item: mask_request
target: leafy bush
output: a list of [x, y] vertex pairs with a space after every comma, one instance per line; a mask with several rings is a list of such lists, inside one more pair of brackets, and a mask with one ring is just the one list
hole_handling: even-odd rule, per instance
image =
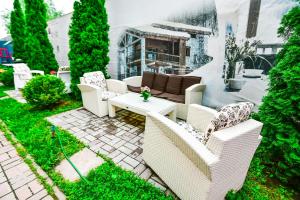
[[0, 70], [0, 82], [1, 82], [6, 86], [13, 86], [14, 84], [13, 72], [13, 68], [11, 67], [2, 67], [1, 65]]
[[13, 48], [14, 46], [13, 56], [16, 60], [17, 57], [19, 59], [26, 60], [26, 49], [25, 45], [26, 37], [26, 26], [24, 14], [19, 0], [14, 0], [14, 9], [11, 13], [10, 17], [10, 30], [11, 36], [13, 40]]
[[93, 1], [95, 0], [82, 0], [74, 2], [74, 10], [72, 18], [72, 21], [69, 32], [70, 40], [69, 42], [70, 46], [70, 51], [68, 55], [70, 61], [72, 81], [71, 87], [72, 91], [77, 99], [81, 99], [81, 94], [77, 86], [79, 79], [83, 74], [87, 72], [98, 71], [102, 71], [106, 78], [110, 77], [109, 76], [107, 70], [107, 65], [109, 61], [108, 53], [109, 51], [109, 39], [108, 35], [109, 27], [107, 19], [107, 15], [105, 7], [105, 1], [103, 0]]
[[46, 22], [47, 13], [47, 9], [44, 0], [25, 0], [25, 8], [26, 30], [27, 35], [26, 40], [26, 48], [27, 56], [26, 60], [28, 65], [31, 69], [35, 69], [42, 70], [48, 73], [52, 70], [58, 70], [58, 64], [56, 60], [53, 52], [53, 48], [49, 40], [48, 35], [46, 30], [47, 26], [47, 20]]
[[60, 102], [65, 96], [66, 95], [65, 90], [65, 85], [63, 81], [55, 76], [50, 75], [46, 75], [44, 76], [37, 76], [29, 81], [24, 88], [23, 93], [24, 98], [25, 98], [28, 103], [35, 107], [44, 107], [56, 104]]
[[282, 36], [284, 35], [288, 40], [276, 58], [277, 65], [271, 70], [269, 75], [270, 81], [268, 93], [263, 99], [263, 103], [259, 109], [258, 118], [264, 125], [262, 132], [264, 137], [261, 144], [265, 149], [264, 156], [266, 164], [274, 173], [277, 178], [286, 183], [293, 185], [299, 190], [300, 178], [300, 92], [300, 36], [300, 25], [294, 21], [299, 22], [300, 12], [299, 5], [287, 13], [283, 18], [278, 33]]

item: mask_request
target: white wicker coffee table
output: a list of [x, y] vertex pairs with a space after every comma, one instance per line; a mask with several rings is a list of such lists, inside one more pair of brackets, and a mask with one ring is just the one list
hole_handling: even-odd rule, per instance
[[138, 114], [146, 116], [147, 113], [151, 111], [153, 112], [157, 112], [163, 115], [168, 115], [171, 120], [175, 121], [176, 119], [176, 103], [166, 100], [154, 97], [150, 97], [148, 102], [144, 102], [142, 97], [140, 97], [140, 94], [136, 93], [131, 93], [131, 92], [123, 95], [112, 98], [108, 100], [108, 104], [109, 114], [110, 117], [115, 117], [116, 113], [116, 108], [118, 108], [125, 109]]

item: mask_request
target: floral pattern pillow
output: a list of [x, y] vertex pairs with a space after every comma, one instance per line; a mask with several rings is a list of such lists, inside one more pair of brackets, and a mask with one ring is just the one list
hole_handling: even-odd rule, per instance
[[201, 142], [203, 142], [203, 132], [202, 132], [195, 128], [190, 124], [184, 121], [179, 120], [177, 123], [182, 127], [190, 134], [195, 138]]
[[96, 86], [102, 89], [102, 91], [107, 91], [107, 86], [105, 78], [102, 72], [98, 71], [96, 72], [92, 72], [86, 73], [83, 75], [83, 79], [85, 84], [89, 84], [95, 86]]
[[240, 103], [234, 104], [230, 104], [223, 107], [220, 110], [215, 117], [211, 122], [207, 128], [206, 132], [204, 134], [203, 143], [206, 144], [210, 137], [213, 132], [234, 126], [244, 121], [248, 120], [252, 110], [254, 106], [254, 104], [249, 102], [242, 102]]

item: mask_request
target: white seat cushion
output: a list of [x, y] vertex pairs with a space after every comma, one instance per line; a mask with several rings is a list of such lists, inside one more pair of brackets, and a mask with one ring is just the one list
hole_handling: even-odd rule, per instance
[[106, 101], [111, 98], [121, 95], [121, 94], [113, 92], [108, 91], [104, 91], [101, 93], [101, 97], [102, 101]]
[[177, 123], [182, 127], [190, 134], [194, 137], [201, 142], [203, 142], [203, 139], [204, 133], [199, 130], [195, 128], [190, 124], [184, 121], [178, 121]]

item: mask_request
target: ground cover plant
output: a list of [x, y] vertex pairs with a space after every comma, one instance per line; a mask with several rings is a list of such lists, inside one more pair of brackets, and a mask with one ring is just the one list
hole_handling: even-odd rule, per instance
[[[0, 118], [33, 158], [38, 165], [46, 172], [60, 189], [67, 195], [68, 199], [144, 199], [172, 199], [172, 197], [164, 195], [160, 190], [136, 176], [131, 172], [124, 171], [119, 167], [115, 165], [112, 161], [107, 160], [107, 162], [91, 172], [87, 177], [89, 184], [82, 180], [75, 182], [69, 182], [63, 179], [59, 174], [54, 171], [54, 167], [64, 158], [59, 146], [59, 142], [57, 138], [52, 139], [50, 130], [51, 124], [45, 120], [45, 117], [60, 113], [81, 106], [81, 103], [69, 100], [59, 106], [50, 110], [41, 110], [33, 109], [29, 104], [22, 104], [12, 99], [4, 99], [0, 101]], [[67, 154], [70, 156], [80, 150], [85, 146], [68, 132], [60, 130], [62, 142]]]
[[9, 86], [0, 86], [0, 98], [3, 97], [7, 96], [7, 93], [6, 95], [5, 91], [15, 89], [13, 87]]

